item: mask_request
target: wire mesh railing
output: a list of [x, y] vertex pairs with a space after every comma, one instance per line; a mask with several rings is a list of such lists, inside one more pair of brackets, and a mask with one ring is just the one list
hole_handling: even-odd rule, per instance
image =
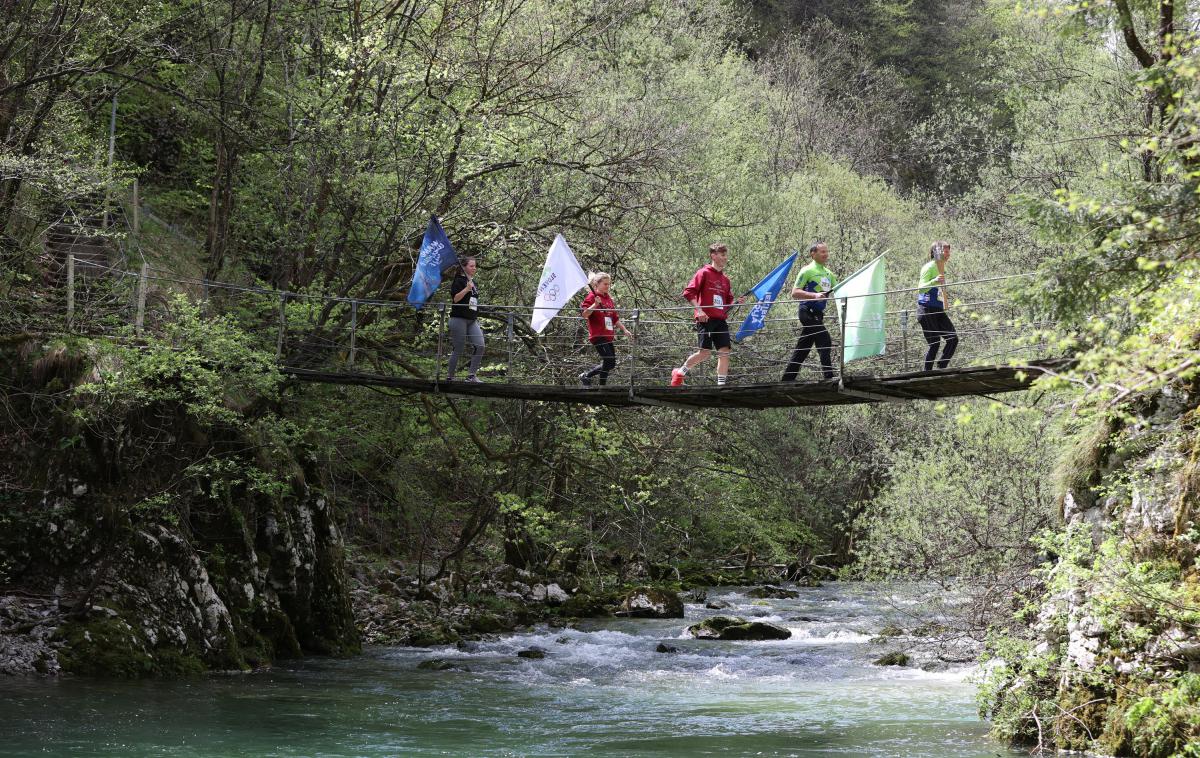
[[[452, 350], [449, 303], [431, 303], [418, 311], [405, 302], [323, 296], [183, 278], [143, 266], [138, 272], [109, 267], [103, 276], [77, 277], [66, 296], [73, 301], [72, 329], [92, 333], [111, 333], [118, 324], [132, 325], [134, 331], [156, 331], [172, 318], [182, 295], [196, 301], [207, 316], [221, 315], [258, 339], [260, 348], [274, 352], [283, 368], [333, 374], [428, 378], [446, 382], [446, 364]], [[587, 325], [577, 305], [564, 308], [540, 335], [529, 328], [530, 306], [479, 305], [478, 320], [486, 343], [478, 376], [482, 381], [528, 385], [581, 386], [579, 375], [601, 364], [601, 358], [588, 339]], [[958, 343], [950, 367], [998, 365], [1048, 358], [1048, 346], [1037, 336], [1050, 324], [1026, 317], [996, 288], [1014, 276], [953, 283], [954, 302], [946, 313], [954, 321]], [[872, 345], [844, 320], [844, 298], [829, 303], [825, 323], [832, 341], [833, 370], [843, 376], [888, 376], [924, 370], [928, 344], [918, 318], [915, 288], [886, 292], [887, 309], [881, 318], [882, 336]], [[651, 386], [668, 384], [671, 374], [698, 346], [691, 305], [648, 308], [617, 308], [632, 337], [619, 332], [615, 340], [616, 365], [607, 375], [607, 386]], [[780, 383], [801, 331], [794, 300], [775, 303], [757, 333], [731, 347], [729, 385]], [[690, 386], [715, 384], [716, 355], [691, 371], [687, 381]], [[821, 380], [822, 373], [815, 348], [799, 370], [798, 381]], [[865, 348], [883, 348], [877, 355], [842, 363], [846, 340]], [[732, 306], [727, 322], [734, 333], [752, 305]], [[472, 350], [467, 346], [459, 365], [469, 362]]]

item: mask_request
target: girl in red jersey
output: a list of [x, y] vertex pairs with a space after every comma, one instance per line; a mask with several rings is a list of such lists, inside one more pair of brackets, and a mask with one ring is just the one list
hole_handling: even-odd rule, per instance
[[615, 327], [619, 327], [632, 340], [632, 335], [620, 319], [613, 300], [609, 294], [611, 283], [610, 274], [603, 272], [594, 272], [589, 275], [589, 285], [591, 290], [581, 303], [582, 315], [587, 319], [589, 340], [595, 347], [601, 358], [601, 363], [580, 375], [579, 380], [585, 386], [591, 386], [592, 378], [597, 378], [599, 385], [605, 385], [608, 375], [616, 366], [616, 360], [614, 340], [615, 336]]

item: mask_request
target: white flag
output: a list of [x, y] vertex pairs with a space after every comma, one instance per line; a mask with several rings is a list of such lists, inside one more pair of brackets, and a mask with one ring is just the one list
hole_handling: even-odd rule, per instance
[[570, 299], [576, 293], [589, 283], [587, 277], [564, 239], [560, 233], [555, 239], [550, 249], [541, 275], [530, 324], [534, 332], [541, 333], [549, 322]]

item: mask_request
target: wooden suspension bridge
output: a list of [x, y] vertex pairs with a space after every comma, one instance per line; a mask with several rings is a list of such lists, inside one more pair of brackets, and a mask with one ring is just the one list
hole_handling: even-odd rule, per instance
[[[447, 380], [443, 373], [449, 346], [446, 303], [433, 303], [419, 312], [402, 302], [309, 295], [179, 277], [144, 265], [136, 272], [66, 255], [64, 283], [69, 320], [77, 330], [96, 331], [96, 325], [130, 323], [140, 334], [172, 319], [170, 293], [186, 292], [208, 313], [222, 313], [261, 339], [260, 348], [274, 348], [281, 372], [298, 381], [388, 387], [407, 392], [628, 407], [647, 406], [753, 409], [909, 401], [990, 395], [1026, 389], [1042, 372], [1059, 370], [1067, 361], [1047, 356], [1046, 345], [1035, 337], [1044, 325], [1019, 319], [1011, 300], [995, 296], [1005, 277], [955, 283], [954, 317], [960, 341], [951, 368], [921, 371], [927, 346], [916, 322], [913, 290], [889, 291], [882, 355], [846, 364], [840, 360], [845, 330], [831, 306], [829, 330], [834, 337], [835, 379], [822, 379], [814, 350], [796, 383], [779, 381], [798, 334], [794, 303], [777, 303], [761, 332], [734, 347], [729, 385], [717, 386], [712, 377], [714, 358], [691, 373], [686, 387], [668, 387], [671, 369], [680, 365], [695, 345], [689, 307], [635, 308], [620, 311], [636, 339], [618, 342], [618, 363], [605, 386], [582, 387], [578, 376], [599, 362], [576, 306], [568, 306], [542, 335], [528, 329], [529, 307], [484, 306], [479, 314], [487, 342], [480, 384]], [[734, 313], [729, 321], [734, 330], [741, 317]]]
[[1047, 360], [1021, 366], [976, 366], [881, 376], [847, 375], [840, 379], [788, 382], [732, 384], [724, 386], [706, 385], [690, 387], [608, 385], [603, 387], [493, 383], [470, 383], [354, 372], [326, 372], [307, 368], [284, 367], [282, 372], [303, 381], [339, 384], [384, 386], [420, 393], [435, 393], [481, 398], [527, 400], [627, 407], [643, 405], [688, 408], [741, 408], [754, 409], [928, 400], [970, 396], [987, 396], [1026, 389], [1043, 372], [1061, 369], [1065, 361]]

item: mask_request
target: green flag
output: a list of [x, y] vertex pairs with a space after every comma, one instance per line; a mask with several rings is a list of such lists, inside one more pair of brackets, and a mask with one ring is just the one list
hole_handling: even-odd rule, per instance
[[836, 289], [835, 297], [844, 298], [845, 337], [844, 362], [883, 354], [885, 345], [884, 326], [885, 300], [885, 260], [882, 255], [841, 283]]

